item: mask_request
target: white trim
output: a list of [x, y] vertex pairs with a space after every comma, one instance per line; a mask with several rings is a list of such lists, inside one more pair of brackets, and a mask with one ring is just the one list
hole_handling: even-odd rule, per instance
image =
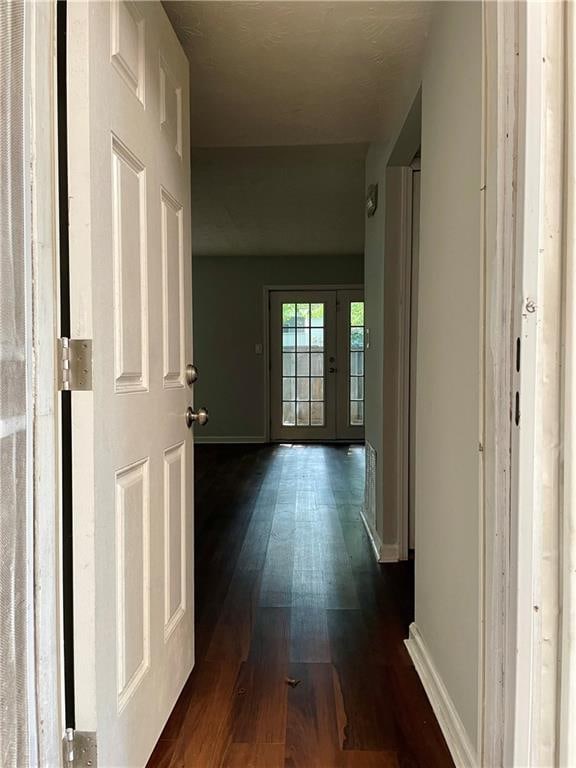
[[401, 558], [400, 556], [398, 544], [382, 544], [380, 548], [380, 554], [378, 558], [378, 563], [392, 563], [399, 562]]
[[411, 623], [409, 633], [409, 639], [404, 641], [435, 714], [455, 764], [456, 768], [473, 768], [479, 765], [476, 753], [445, 685], [437, 669], [416, 623]]
[[484, 355], [480, 361], [482, 404], [479, 432], [481, 436], [480, 467], [481, 476], [479, 533], [481, 545], [480, 649], [478, 727], [480, 762], [487, 765], [502, 766], [506, 733], [507, 694], [513, 674], [514, 658], [508, 656], [508, 647], [511, 641], [509, 607], [511, 524], [511, 423], [510, 410], [513, 399], [513, 373], [514, 363], [513, 324], [514, 268], [519, 255], [516, 250], [516, 220], [521, 215], [517, 193], [519, 60], [518, 51], [518, 9], [515, 3], [489, 3], [484, 3], [483, 28], [484, 47], [483, 76], [483, 194], [482, 207], [483, 233], [482, 239], [484, 292], [481, 347]]
[[62, 663], [60, 541], [58, 404], [55, 369], [55, 345], [58, 310], [57, 259], [58, 226], [56, 104], [56, 2], [37, 0], [29, 5], [31, 45], [30, 73], [32, 88], [30, 108], [31, 167], [32, 277], [34, 378], [33, 383], [34, 430], [34, 555], [35, 589], [34, 612], [36, 643], [35, 675], [38, 734], [38, 765], [58, 767], [62, 760], [62, 738], [64, 731], [64, 707], [61, 675]]
[[196, 435], [194, 440], [195, 444], [264, 444], [268, 442], [265, 436], [221, 436], [217, 435], [209, 436]]
[[390, 563], [399, 561], [399, 550], [397, 544], [383, 544], [376, 530], [373, 530], [368, 521], [363, 508], [361, 507], [360, 512], [361, 519], [364, 525], [376, 559], [380, 563]]
[[360, 508], [360, 514], [361, 518], [364, 525], [374, 552], [377, 561], [381, 560], [380, 559], [381, 548], [382, 546], [379, 536], [376, 530], [373, 530], [368, 521], [363, 508]]
[[559, 581], [558, 550], [561, 476], [560, 381], [563, 246], [561, 217], [564, 168], [562, 152], [563, 127], [564, 3], [520, 3], [520, 90], [520, 120], [518, 248], [519, 257], [515, 279], [519, 290], [515, 310], [516, 335], [522, 340], [521, 372], [514, 376], [520, 403], [520, 424], [513, 432], [512, 540], [511, 547], [511, 637], [507, 646], [514, 677], [507, 720], [508, 734], [504, 759], [506, 765], [557, 765], [556, 745], [558, 729]]
[[400, 233], [400, 241], [398, 250], [399, 264], [399, 321], [398, 356], [397, 419], [397, 452], [398, 462], [396, 499], [397, 503], [397, 533], [398, 539], [397, 550], [399, 558], [403, 560], [408, 559], [409, 543], [409, 534], [410, 432], [410, 381], [411, 317], [412, 309], [411, 300], [412, 260], [412, 176], [413, 172], [410, 167], [403, 167], [402, 172], [402, 199]]
[[562, 623], [559, 716], [559, 765], [576, 766], [576, 650], [576, 303], [576, 100], [574, 95], [576, 86], [576, 12], [573, 4], [568, 4], [566, 10], [567, 15], [566, 34], [567, 59], [566, 148], [566, 198], [565, 213], [566, 219], [564, 228], [566, 249], [565, 290], [564, 300], [565, 314], [565, 344], [563, 394], [564, 454], [563, 526], [561, 533], [561, 550], [563, 562], [562, 584]]
[[37, 702], [36, 648], [35, 625], [35, 582], [34, 561], [36, 500], [34, 490], [36, 472], [34, 462], [35, 440], [34, 428], [35, 402], [34, 323], [33, 266], [32, 191], [33, 173], [31, 168], [33, 139], [30, 104], [34, 95], [32, 73], [36, 63], [33, 50], [34, 41], [33, 34], [34, 7], [26, 3], [24, 7], [24, 31], [22, 108], [23, 112], [23, 164], [20, 170], [23, 177], [23, 208], [24, 222], [23, 233], [25, 328], [26, 395], [25, 417], [26, 453], [25, 484], [25, 520], [21, 524], [25, 526], [26, 549], [27, 555], [25, 585], [26, 607], [25, 653], [26, 657], [26, 688], [29, 761], [33, 765], [39, 761], [39, 735]]

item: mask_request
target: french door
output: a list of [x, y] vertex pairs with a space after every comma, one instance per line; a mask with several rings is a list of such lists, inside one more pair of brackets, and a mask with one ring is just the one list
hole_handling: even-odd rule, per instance
[[304, 290], [272, 291], [270, 297], [271, 422], [271, 438], [275, 441], [305, 441], [362, 440], [364, 435], [364, 302], [362, 289], [344, 289], [340, 290]]

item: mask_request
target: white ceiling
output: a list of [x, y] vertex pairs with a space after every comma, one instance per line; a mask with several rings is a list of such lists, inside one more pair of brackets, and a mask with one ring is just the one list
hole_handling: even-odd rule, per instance
[[226, 0], [199, 2], [169, 0], [163, 3], [189, 58], [191, 67], [191, 97], [192, 145], [209, 147], [335, 144], [389, 140], [417, 86], [421, 58], [434, 2], [295, 1], [233, 2]]

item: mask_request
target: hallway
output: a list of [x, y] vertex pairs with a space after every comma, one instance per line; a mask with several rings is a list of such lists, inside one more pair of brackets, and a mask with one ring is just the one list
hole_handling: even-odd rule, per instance
[[412, 614], [413, 570], [410, 563], [377, 566], [359, 512], [363, 500], [364, 456], [361, 446], [277, 446], [196, 446], [196, 665], [150, 760], [147, 768], [215, 768], [219, 766], [250, 768], [433, 768], [454, 765], [403, 643]]

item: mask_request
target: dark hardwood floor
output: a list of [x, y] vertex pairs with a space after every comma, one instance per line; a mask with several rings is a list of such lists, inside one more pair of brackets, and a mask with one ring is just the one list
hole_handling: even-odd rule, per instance
[[403, 643], [413, 611], [413, 564], [405, 563], [380, 566], [375, 562], [359, 513], [363, 495], [363, 449], [356, 446], [200, 446], [196, 450], [196, 664], [148, 765], [153, 768], [435, 768], [454, 766], [432, 711]]

